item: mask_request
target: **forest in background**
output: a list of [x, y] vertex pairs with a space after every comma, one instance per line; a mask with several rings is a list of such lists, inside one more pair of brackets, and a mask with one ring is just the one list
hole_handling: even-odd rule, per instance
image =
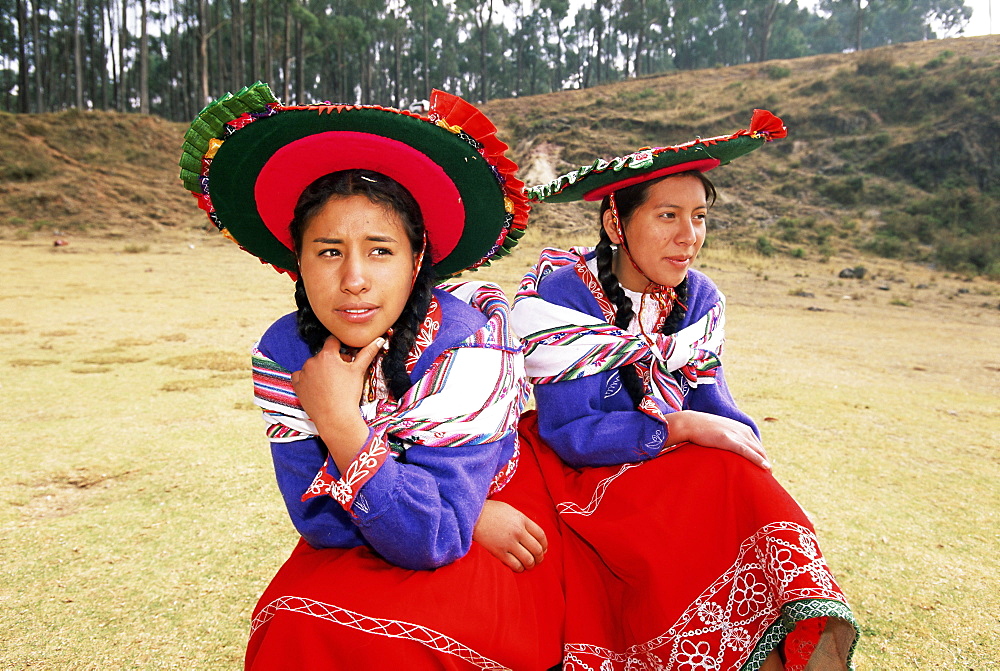
[[959, 34], [972, 15], [964, 0], [819, 0], [812, 9], [790, 0], [401, 0], [0, 0], [0, 111], [41, 113], [71, 108], [146, 112], [179, 122], [191, 119], [208, 101], [257, 80], [266, 81], [285, 104], [325, 101], [406, 105], [427, 98], [431, 88], [441, 88], [479, 102], [596, 86], [652, 74], [850, 51]]

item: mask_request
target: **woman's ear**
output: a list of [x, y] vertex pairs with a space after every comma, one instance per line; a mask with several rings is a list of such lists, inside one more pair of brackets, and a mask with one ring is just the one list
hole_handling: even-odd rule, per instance
[[618, 245], [622, 243], [616, 227], [614, 215], [610, 208], [605, 210], [602, 217], [602, 225], [610, 240], [613, 244]]

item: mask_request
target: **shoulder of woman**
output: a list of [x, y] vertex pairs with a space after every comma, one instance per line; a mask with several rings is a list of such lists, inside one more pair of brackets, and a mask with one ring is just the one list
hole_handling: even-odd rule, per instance
[[541, 297], [548, 302], [583, 311], [591, 312], [593, 300], [591, 292], [577, 273], [574, 265], [568, 265], [559, 268], [547, 274], [539, 283], [538, 292]]
[[721, 293], [712, 280], [702, 272], [693, 269], [688, 271], [688, 290], [689, 300], [695, 299], [715, 302], [721, 297]]
[[547, 275], [540, 284], [538, 292], [540, 297], [547, 302], [574, 310], [604, 320], [604, 314], [594, 291], [602, 292], [597, 286], [594, 290], [579, 276], [574, 265], [570, 265], [559, 268]]
[[300, 336], [298, 332], [296, 312], [285, 315], [274, 322], [265, 332], [256, 347], [266, 356], [290, 371], [300, 370], [302, 366], [311, 355], [308, 345]]
[[466, 301], [441, 288], [435, 288], [433, 293], [441, 308], [442, 316], [442, 322], [439, 337], [457, 337], [457, 343], [486, 324], [487, 318], [482, 312], [471, 305]]
[[702, 273], [691, 269], [688, 274], [688, 283], [687, 312], [681, 326], [683, 327], [695, 322], [709, 312], [723, 297], [721, 293], [712, 280]]
[[422, 352], [411, 374], [412, 379], [416, 380], [423, 376], [431, 364], [447, 350], [457, 347], [486, 325], [487, 319], [485, 315], [467, 302], [439, 287], [433, 290], [433, 294], [441, 309], [440, 323], [433, 339]]

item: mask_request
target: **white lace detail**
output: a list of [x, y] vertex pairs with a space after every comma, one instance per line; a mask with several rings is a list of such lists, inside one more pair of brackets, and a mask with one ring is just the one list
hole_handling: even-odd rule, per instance
[[335, 605], [301, 597], [284, 596], [274, 600], [262, 609], [254, 619], [251, 625], [250, 637], [252, 638], [259, 628], [271, 620], [278, 611], [284, 610], [312, 616], [337, 624], [376, 635], [391, 638], [412, 640], [429, 648], [458, 657], [480, 669], [491, 671], [511, 671], [507, 667], [480, 654], [450, 637], [423, 626], [401, 621], [367, 616]]
[[[750, 656], [756, 643], [780, 616], [782, 604], [809, 599], [831, 600], [842, 607], [843, 599], [821, 554], [813, 531], [793, 522], [776, 522], [763, 527], [743, 542], [736, 560], [711, 586], [704, 590], [667, 631], [644, 644], [633, 646], [622, 652], [584, 643], [567, 643], [564, 648], [564, 671], [715, 671], [739, 669]], [[795, 586], [796, 579], [807, 574], [808, 579]]]
[[584, 508], [573, 502], [562, 502], [556, 505], [557, 509], [560, 514], [577, 514], [585, 516], [590, 516], [595, 512], [603, 499], [605, 492], [613, 481], [630, 469], [639, 466], [642, 462], [636, 463], [627, 463], [622, 465], [618, 471], [613, 475], [600, 481], [595, 488], [591, 500]]

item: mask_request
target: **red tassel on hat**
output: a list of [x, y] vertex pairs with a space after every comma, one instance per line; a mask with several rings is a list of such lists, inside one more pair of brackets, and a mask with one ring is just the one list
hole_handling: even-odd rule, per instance
[[749, 132], [752, 137], [764, 136], [767, 141], [783, 138], [787, 136], [787, 129], [780, 118], [776, 116], [768, 110], [759, 109], [755, 109], [752, 115]]

